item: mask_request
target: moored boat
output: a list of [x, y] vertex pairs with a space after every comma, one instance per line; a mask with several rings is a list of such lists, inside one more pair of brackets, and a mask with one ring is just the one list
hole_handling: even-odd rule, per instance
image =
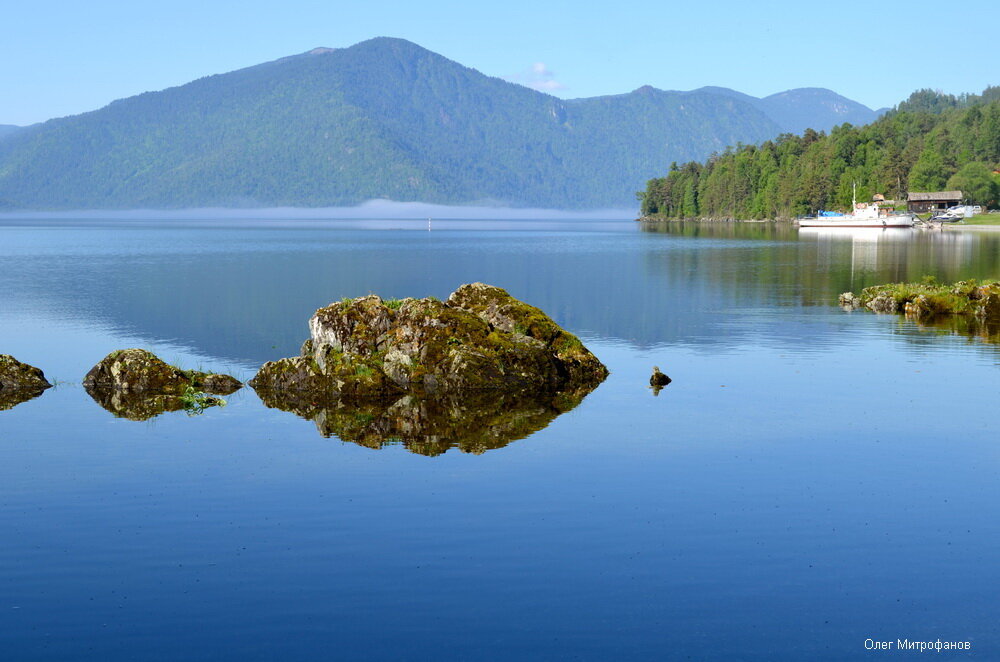
[[879, 202], [863, 203], [857, 203], [855, 198], [852, 205], [853, 211], [847, 214], [828, 212], [821, 212], [815, 217], [803, 218], [798, 221], [799, 227], [818, 227], [833, 228], [837, 227], [852, 228], [913, 228], [917, 221], [916, 214], [908, 212], [896, 212], [891, 209], [880, 207]]

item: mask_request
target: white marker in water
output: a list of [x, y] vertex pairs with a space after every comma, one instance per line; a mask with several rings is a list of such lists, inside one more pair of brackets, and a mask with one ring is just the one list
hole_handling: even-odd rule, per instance
[[428, 225], [427, 229], [429, 233], [431, 230], [431, 218], [428, 218]]

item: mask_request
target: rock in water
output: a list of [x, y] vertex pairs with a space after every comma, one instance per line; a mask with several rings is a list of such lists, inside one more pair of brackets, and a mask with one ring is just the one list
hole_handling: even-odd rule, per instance
[[51, 385], [45, 378], [42, 370], [19, 361], [12, 356], [0, 353], [0, 411], [13, 408], [15, 406], [38, 396]]
[[111, 389], [119, 391], [137, 392], [142, 391], [160, 394], [175, 395], [183, 394], [189, 387], [208, 393], [225, 395], [239, 388], [243, 384], [228, 375], [219, 375], [190, 370], [182, 370], [166, 363], [149, 351], [140, 349], [126, 349], [112, 352], [91, 369], [84, 378], [83, 384], [86, 389]]
[[594, 387], [607, 377], [607, 369], [575, 336], [562, 329], [543, 312], [510, 296], [504, 289], [477, 283], [460, 287], [444, 302], [431, 298], [387, 302], [374, 295], [338, 302], [317, 310], [309, 322], [311, 338], [304, 343], [301, 356], [266, 363], [250, 383], [259, 392], [298, 391], [318, 397], [337, 397], [345, 394], [406, 393], [429, 395], [472, 389], [555, 392], [564, 389]]
[[42, 370], [33, 366], [21, 362], [10, 355], [0, 354], [0, 391], [6, 392], [21, 391], [34, 391], [39, 392], [52, 386], [45, 378]]
[[654, 387], [662, 387], [671, 383], [671, 378], [660, 371], [658, 367], [654, 365], [652, 374], [650, 378], [650, 385]]

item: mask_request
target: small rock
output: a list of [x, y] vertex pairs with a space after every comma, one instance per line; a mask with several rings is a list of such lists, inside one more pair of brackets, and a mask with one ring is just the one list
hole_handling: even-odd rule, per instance
[[0, 354], [0, 391], [5, 391], [39, 392], [52, 386], [45, 378], [42, 370], [33, 366], [21, 362], [10, 355]]
[[189, 387], [203, 391], [223, 395], [230, 393], [242, 386], [241, 382], [227, 375], [212, 374], [191, 370], [182, 370], [166, 363], [149, 351], [140, 349], [126, 349], [112, 352], [91, 369], [84, 378], [83, 384], [86, 389], [107, 389], [175, 395], [183, 394]]
[[[242, 388], [243, 383], [231, 376], [223, 374], [209, 374], [201, 379], [200, 388], [203, 392], [215, 395], [229, 395]], [[195, 384], [196, 388], [199, 385]]]
[[1000, 288], [995, 287], [982, 293], [979, 299], [975, 312], [980, 319], [987, 322], [1000, 322]]
[[670, 377], [660, 371], [659, 367], [655, 366], [653, 368], [653, 372], [650, 378], [650, 385], [656, 387], [662, 387], [671, 383], [672, 381]]
[[847, 309], [852, 310], [857, 309], [862, 307], [862, 303], [859, 297], [858, 297], [852, 292], [846, 292], [839, 295], [838, 302], [841, 307]]
[[881, 295], [874, 298], [867, 303], [868, 310], [878, 313], [896, 313], [898, 310], [898, 305], [896, 301], [893, 297], [886, 295]]

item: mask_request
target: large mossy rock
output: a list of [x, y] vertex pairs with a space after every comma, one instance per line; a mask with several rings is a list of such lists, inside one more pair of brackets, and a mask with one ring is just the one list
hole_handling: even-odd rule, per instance
[[374, 295], [341, 301], [318, 310], [309, 321], [311, 336], [303, 345], [301, 356], [266, 363], [250, 383], [259, 392], [298, 391], [320, 398], [347, 394], [410, 393], [425, 395], [473, 390], [552, 392], [580, 388], [592, 389], [607, 377], [607, 368], [573, 335], [565, 331], [539, 309], [514, 299], [503, 289], [478, 283], [459, 287], [445, 303], [435, 299], [409, 299], [387, 302]]
[[88, 390], [103, 389], [130, 392], [145, 392], [163, 395], [181, 395], [191, 388], [199, 391], [220, 395], [228, 395], [243, 385], [231, 376], [181, 369], [168, 364], [149, 351], [140, 349], [126, 349], [112, 352], [91, 369], [84, 378], [83, 384]]

